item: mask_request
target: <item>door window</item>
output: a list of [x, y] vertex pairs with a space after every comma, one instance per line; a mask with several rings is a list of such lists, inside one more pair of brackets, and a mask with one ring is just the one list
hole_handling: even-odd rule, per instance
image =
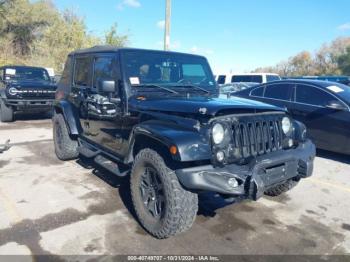
[[265, 87], [263, 86], [261, 87], [259, 87], [253, 90], [252, 90], [250, 95], [253, 96], [259, 97], [263, 97], [264, 89]]
[[117, 68], [115, 63], [115, 59], [113, 57], [109, 57], [105, 56], [107, 57], [99, 57], [95, 58], [94, 66], [93, 81], [93, 87], [96, 91], [100, 80], [112, 80], [116, 81], [117, 75]]
[[82, 86], [90, 86], [91, 84], [90, 78], [89, 75], [91, 64], [90, 60], [91, 61], [90, 57], [77, 57], [75, 63], [74, 82], [75, 85]]
[[336, 100], [336, 98], [324, 91], [309, 85], [298, 85], [296, 91], [296, 102], [313, 105], [319, 106], [323, 106], [327, 105], [330, 101], [332, 101]]
[[291, 96], [293, 85], [291, 84], [274, 84], [266, 86], [264, 97], [267, 98], [277, 99], [287, 101], [291, 101]]

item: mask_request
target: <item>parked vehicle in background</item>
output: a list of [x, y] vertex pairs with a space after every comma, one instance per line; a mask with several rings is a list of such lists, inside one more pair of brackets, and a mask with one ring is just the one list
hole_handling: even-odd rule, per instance
[[10, 122], [14, 120], [14, 116], [16, 112], [28, 112], [35, 113], [48, 112], [51, 110], [55, 92], [56, 90], [56, 85], [52, 83], [52, 81], [46, 69], [38, 67], [18, 66], [4, 66], [0, 68], [0, 120], [3, 122]]
[[281, 80], [280, 76], [278, 74], [270, 73], [244, 73], [242, 74], [220, 74], [216, 76], [216, 80], [219, 85], [233, 83], [260, 83], [258, 84], [264, 83]]
[[124, 48], [120, 49], [108, 46], [76, 51], [69, 55], [57, 92], [54, 108], [53, 131], [55, 150], [57, 157], [62, 160], [75, 159], [81, 154], [91, 159], [117, 176], [125, 176], [130, 174], [130, 182], [132, 201], [137, 216], [141, 224], [149, 233], [158, 238], [165, 238], [188, 230], [195, 220], [198, 208], [198, 193], [204, 191], [215, 192], [227, 198], [258, 200], [264, 193], [275, 197], [290, 189], [302, 179], [312, 175], [315, 147], [305, 136], [305, 126], [289, 117], [283, 109], [252, 100], [240, 99], [233, 101], [218, 98], [217, 86], [206, 58], [200, 56], [173, 52], [157, 51]]
[[300, 76], [298, 77], [287, 77], [284, 79], [301, 79], [317, 80], [326, 81], [335, 82], [347, 85], [350, 85], [350, 77], [348, 76]]
[[318, 148], [345, 154], [350, 154], [350, 87], [345, 85], [334, 82], [311, 80], [284, 80], [276, 82], [269, 83], [250, 88], [236, 93], [234, 95], [264, 102], [278, 106], [287, 108], [292, 117], [299, 121], [303, 122], [307, 127], [308, 133], [308, 137], [311, 138]]
[[4, 143], [6, 144], [0, 144], [0, 153], [2, 153], [10, 149], [11, 145], [10, 147], [10, 140], [8, 140]]
[[245, 83], [239, 82], [241, 83], [233, 83], [221, 85], [219, 87], [219, 91], [221, 95], [224, 95], [229, 96], [235, 93], [236, 92], [247, 89], [248, 88], [254, 86], [259, 85], [259, 83], [255, 83], [249, 82]]

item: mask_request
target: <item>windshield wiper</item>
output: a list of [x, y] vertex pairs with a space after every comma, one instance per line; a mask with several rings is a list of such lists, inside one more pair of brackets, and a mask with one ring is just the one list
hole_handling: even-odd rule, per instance
[[207, 93], [208, 94], [210, 94], [210, 91], [206, 90], [206, 89], [196, 85], [190, 84], [185, 84], [183, 85], [173, 85], [171, 86], [178, 87], [191, 87], [195, 89], [200, 90]]
[[165, 87], [160, 85], [152, 84], [137, 84], [139, 85], [134, 85], [132, 86], [143, 87], [155, 87], [169, 92], [174, 94], [178, 94], [178, 92], [176, 92], [176, 91]]

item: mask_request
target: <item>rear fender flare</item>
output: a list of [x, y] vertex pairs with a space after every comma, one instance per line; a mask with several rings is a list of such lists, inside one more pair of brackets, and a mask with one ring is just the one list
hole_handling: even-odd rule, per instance
[[60, 100], [60, 101], [54, 103], [54, 112], [57, 113], [62, 113], [69, 130], [70, 135], [78, 135], [82, 133], [82, 129], [79, 118], [79, 114], [73, 105], [68, 101], [64, 100]]

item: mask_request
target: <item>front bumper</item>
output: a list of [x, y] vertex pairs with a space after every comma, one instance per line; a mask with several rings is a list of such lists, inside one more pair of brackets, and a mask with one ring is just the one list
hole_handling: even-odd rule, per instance
[[48, 109], [52, 107], [54, 99], [11, 99], [7, 99], [4, 103], [8, 106], [13, 106], [17, 108], [17, 110], [25, 109], [27, 108]]
[[[258, 157], [246, 165], [239, 165], [233, 164], [222, 167], [214, 167], [210, 165], [181, 169], [175, 171], [180, 182], [186, 188], [192, 190], [209, 191], [216, 192], [221, 194], [254, 199], [255, 200], [261, 197], [267, 189], [291, 179], [299, 179], [311, 176], [313, 171], [313, 163], [316, 152], [314, 144], [309, 139], [306, 142], [301, 144], [296, 148], [287, 150], [272, 152]], [[229, 178], [235, 178], [238, 182], [238, 186], [232, 188], [228, 183]]]

